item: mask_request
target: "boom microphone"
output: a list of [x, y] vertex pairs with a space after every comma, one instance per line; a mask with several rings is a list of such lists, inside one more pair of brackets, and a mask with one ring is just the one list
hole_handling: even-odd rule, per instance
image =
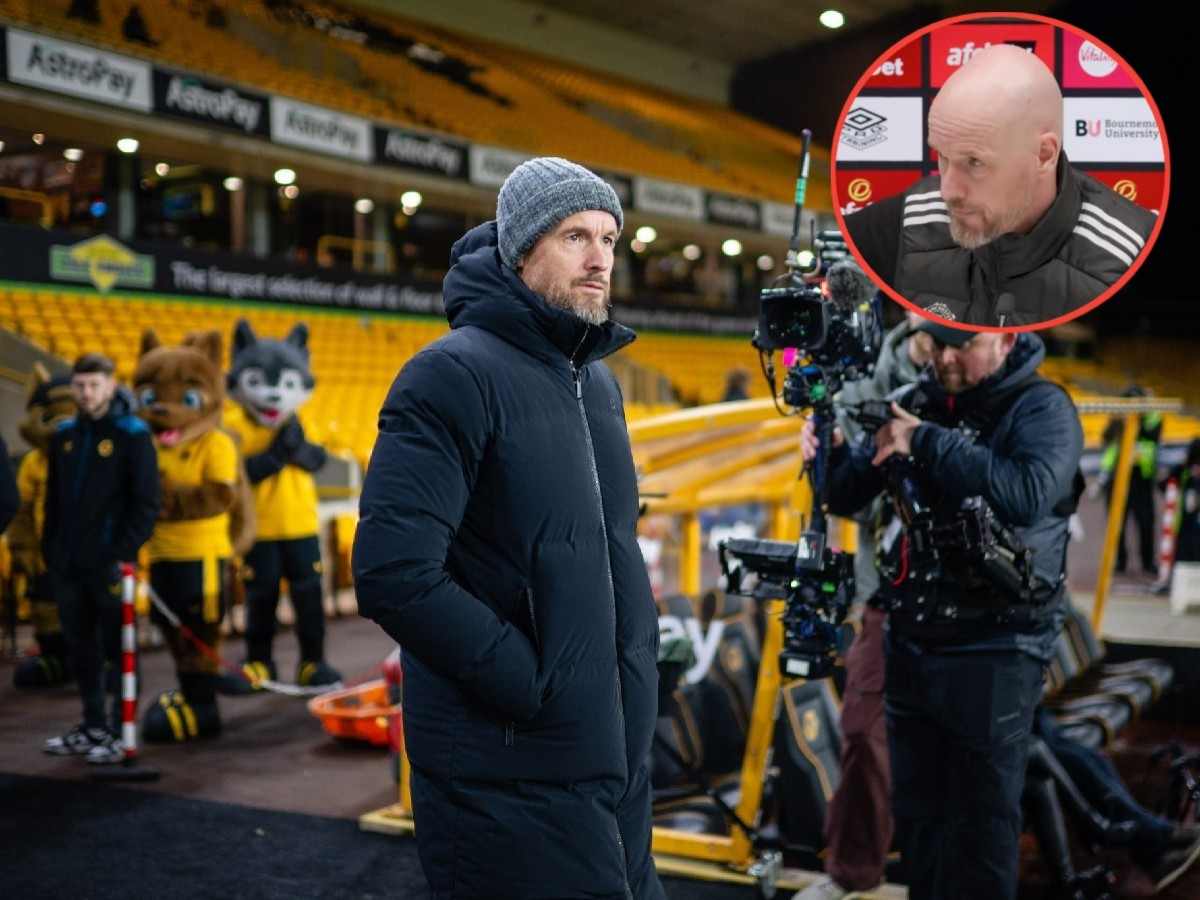
[[871, 302], [877, 291], [876, 286], [853, 260], [848, 258], [837, 263], [830, 268], [826, 277], [831, 298], [836, 303], [844, 307], [852, 309]]

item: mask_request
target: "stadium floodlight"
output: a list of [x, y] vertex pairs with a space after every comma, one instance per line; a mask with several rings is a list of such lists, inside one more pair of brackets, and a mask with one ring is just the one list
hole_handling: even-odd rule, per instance
[[411, 215], [422, 204], [423, 200], [421, 193], [415, 190], [410, 190], [404, 192], [401, 196], [400, 200], [406, 214]]
[[140, 144], [137, 138], [127, 137], [119, 139], [116, 143], [117, 149], [124, 154], [133, 154], [138, 151]]
[[355, 212], [363, 215], [367, 215], [374, 211], [375, 205], [372, 199], [365, 197], [357, 198], [354, 204]]
[[234, 192], [241, 190], [243, 186], [243, 181], [240, 177], [234, 176], [228, 176], [223, 181], [223, 186], [227, 191]]
[[65, 159], [71, 162], [78, 162], [83, 158], [84, 152], [81, 148], [74, 147], [64, 148], [63, 155]]
[[160, 162], [155, 165], [154, 170], [159, 177], [166, 177], [170, 171], [170, 165], [164, 162]]
[[741, 254], [743, 250], [743, 246], [741, 242], [733, 237], [724, 241], [722, 245], [722, 251], [726, 256], [735, 257]]
[[701, 248], [695, 243], [685, 245], [682, 249], [682, 254], [685, 259], [689, 261], [696, 261], [701, 257], [702, 253]]
[[842, 27], [845, 22], [845, 17], [840, 11], [834, 10], [825, 10], [819, 15], [819, 20], [822, 25], [831, 29], [836, 29]]
[[296, 179], [296, 175], [295, 171], [289, 168], [279, 168], [274, 173], [274, 179], [277, 184], [285, 186], [293, 184]]
[[636, 239], [645, 244], [651, 244], [657, 237], [657, 231], [651, 226], [640, 226], [636, 231]]

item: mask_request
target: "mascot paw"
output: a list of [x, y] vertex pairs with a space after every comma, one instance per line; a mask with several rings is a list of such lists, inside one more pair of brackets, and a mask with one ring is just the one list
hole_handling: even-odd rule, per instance
[[297, 669], [296, 684], [302, 686], [331, 686], [342, 682], [342, 674], [335, 669], [322, 659], [317, 661], [302, 661]]
[[199, 738], [214, 737], [220, 734], [221, 724], [217, 703], [190, 703], [178, 689], [161, 693], [156, 702], [147, 709], [143, 717], [142, 726], [143, 739], [149, 743], [180, 743]]
[[72, 676], [63, 658], [49, 653], [22, 658], [15, 667], [13, 674], [13, 685], [18, 688], [32, 688], [51, 687], [64, 684], [72, 680]]
[[250, 661], [245, 661], [241, 668], [241, 674], [228, 673], [220, 675], [217, 679], [216, 692], [231, 696], [244, 696], [253, 694], [264, 690], [259, 683], [263, 680], [276, 680], [276, 668], [274, 662]]

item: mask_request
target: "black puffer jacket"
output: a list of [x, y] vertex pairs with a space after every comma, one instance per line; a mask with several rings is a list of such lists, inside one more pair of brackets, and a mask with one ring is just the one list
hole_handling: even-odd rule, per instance
[[470, 898], [662, 897], [650, 854], [650, 793], [647, 769], [657, 701], [657, 615], [635, 532], [638, 506], [636, 481], [619, 387], [600, 358], [633, 341], [634, 334], [620, 325], [590, 326], [532, 294], [498, 258], [494, 222], [474, 229], [455, 245], [443, 294], [452, 332], [415, 356], [398, 375], [380, 415], [380, 431], [364, 484], [353, 562], [359, 607], [401, 644], [404, 656], [404, 720], [407, 749], [414, 768], [414, 808], [422, 865], [437, 897]]
[[61, 573], [98, 572], [122, 561], [136, 561], [139, 548], [149, 539], [159, 512], [160, 490], [157, 455], [149, 428], [134, 414], [132, 396], [120, 388], [114, 395], [107, 414], [97, 421], [83, 415], [61, 422], [50, 442], [42, 549], [48, 567]]
[[[1045, 354], [1044, 344], [1035, 334], [1022, 333], [999, 371], [967, 391], [954, 395], [945, 394], [928, 369], [916, 386], [899, 397], [901, 406], [917, 406], [924, 421], [913, 433], [911, 449], [923, 495], [937, 520], [950, 521], [966, 498], [980, 496], [1033, 554], [1034, 571], [1043, 584], [1058, 587], [1035, 621], [998, 624], [993, 621], [916, 621], [917, 606], [906, 602], [907, 614], [892, 613], [891, 628], [921, 640], [960, 644], [978, 643], [983, 649], [1016, 644], [1040, 656], [1049, 651], [1048, 642], [1042, 639], [1057, 629], [1055, 607], [1061, 603], [1069, 519], [1060, 505], [1072, 498], [1082, 446], [1082, 428], [1073, 402], [1060, 386], [1033, 377]], [[832, 451], [828, 497], [834, 514], [852, 515], [885, 488], [880, 469], [871, 465], [875, 444], [867, 440], [848, 449], [845, 445]], [[880, 587], [884, 600], [913, 600], [911, 594], [933, 595], [929, 587], [909, 579], [897, 584], [885, 576]], [[938, 600], [970, 608], [972, 600], [952, 578], [935, 587]], [[902, 540], [881, 541], [885, 555], [902, 553]], [[1039, 635], [1031, 640], [1015, 637], [1022, 632]], [[972, 436], [959, 429], [965, 422]]]
[[963, 249], [950, 236], [948, 211], [941, 197], [939, 176], [922, 179], [904, 192], [846, 217], [846, 227], [857, 248], [877, 274], [914, 304], [944, 318], [985, 326], [1031, 325], [1060, 317], [1092, 301], [1124, 274], [1143, 250], [1156, 222], [1154, 214], [1116, 193], [1106, 185], [1072, 167], [1063, 152], [1059, 159], [1056, 200], [1028, 235], [1006, 234], [975, 250]]

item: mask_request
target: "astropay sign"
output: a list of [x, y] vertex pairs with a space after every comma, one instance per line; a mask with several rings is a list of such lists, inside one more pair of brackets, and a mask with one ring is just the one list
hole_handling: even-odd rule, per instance
[[138, 60], [80, 45], [10, 28], [6, 33], [7, 77], [13, 82], [95, 101], [149, 113], [152, 107], [151, 66]]

